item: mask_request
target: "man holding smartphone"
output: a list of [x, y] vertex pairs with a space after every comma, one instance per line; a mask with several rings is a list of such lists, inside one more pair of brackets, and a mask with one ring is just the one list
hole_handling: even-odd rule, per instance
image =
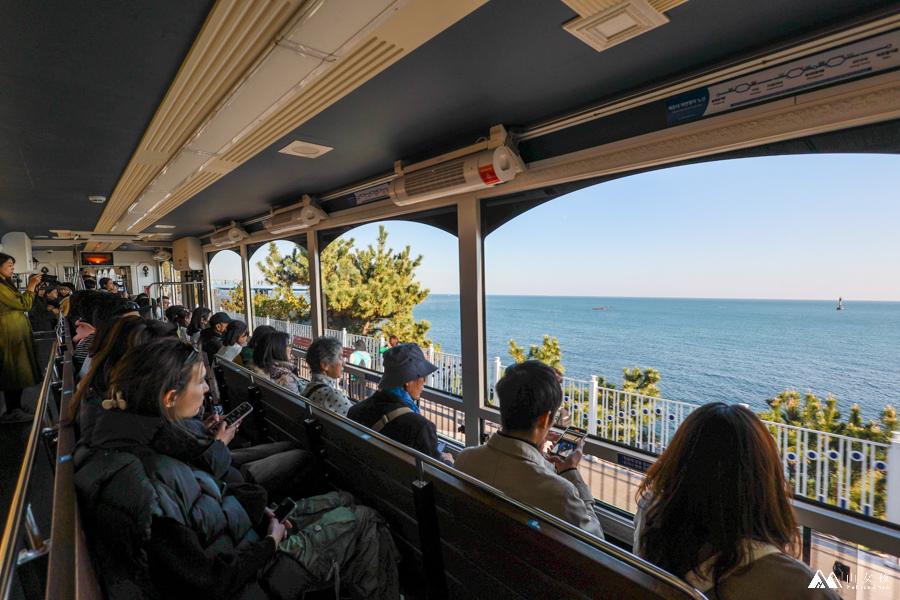
[[593, 508], [594, 498], [577, 469], [583, 454], [583, 438], [565, 458], [551, 452], [545, 455], [542, 450], [562, 401], [562, 391], [553, 369], [538, 361], [531, 360], [508, 368], [495, 389], [500, 402], [501, 430], [493, 435], [485, 445], [464, 450], [456, 459], [455, 465], [457, 469], [490, 485], [519, 500], [532, 505], [576, 526], [602, 539], [604, 534]]

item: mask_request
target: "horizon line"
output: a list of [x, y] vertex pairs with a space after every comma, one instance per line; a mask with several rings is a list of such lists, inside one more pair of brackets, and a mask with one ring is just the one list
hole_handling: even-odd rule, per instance
[[[666, 299], [689, 300], [742, 300], [765, 301], [835, 301], [831, 298], [753, 298], [731, 297], [697, 297], [675, 296], [605, 296], [574, 294], [561, 294], [557, 295], [545, 294], [509, 294], [495, 293], [493, 294], [485, 294], [486, 297], [496, 296], [509, 297], [536, 297], [559, 298], [607, 298], [630, 299]], [[900, 303], [900, 300], [849, 299], [848, 302], [877, 302]], [[458, 292], [451, 293], [445, 292], [429, 292], [429, 295], [439, 295], [460, 296]]]

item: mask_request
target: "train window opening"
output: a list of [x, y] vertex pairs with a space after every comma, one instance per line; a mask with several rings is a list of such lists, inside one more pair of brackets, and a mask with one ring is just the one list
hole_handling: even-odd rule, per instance
[[228, 312], [232, 318], [244, 318], [244, 308], [243, 279], [240, 253], [234, 250], [228, 249], [216, 252], [209, 257], [209, 281], [213, 313], [220, 312]]
[[254, 329], [262, 325], [267, 325], [296, 337], [311, 338], [309, 291], [309, 278], [305, 245], [289, 240], [280, 239], [248, 247], [248, 263], [251, 288], [251, 303], [248, 312]]
[[[345, 231], [322, 250], [323, 289], [328, 317], [326, 335], [338, 339], [342, 344], [348, 364], [363, 366], [377, 372], [382, 371], [384, 353], [395, 344], [412, 342], [421, 346], [424, 356], [439, 369], [425, 379], [425, 387], [456, 398], [462, 394], [462, 383], [459, 308], [458, 239], [441, 228], [413, 221], [392, 220], [364, 225]], [[441, 402], [425, 393], [419, 404], [422, 414], [434, 422], [440, 434], [464, 446], [466, 440], [460, 428], [463, 422], [458, 398]], [[376, 390], [377, 382], [351, 375], [346, 375], [347, 388], [353, 400], [363, 400]]]
[[[839, 154], [738, 159], [670, 168], [618, 179], [574, 192], [533, 208], [492, 232], [485, 241], [486, 345], [494, 380], [513, 362], [535, 357], [563, 371], [564, 407], [572, 424], [588, 429], [592, 435], [654, 455], [662, 452], [683, 419], [698, 405], [714, 401], [746, 404], [766, 421], [780, 449], [786, 473], [796, 494], [864, 514], [885, 518], [885, 476], [899, 398], [889, 372], [899, 362], [896, 281], [881, 274], [900, 270], [900, 245], [889, 232], [900, 215], [900, 208], [890, 198], [890, 174], [899, 164], [894, 156]], [[580, 467], [598, 500], [635, 512], [635, 493], [652, 458], [621, 457], [616, 463], [590, 457]]]

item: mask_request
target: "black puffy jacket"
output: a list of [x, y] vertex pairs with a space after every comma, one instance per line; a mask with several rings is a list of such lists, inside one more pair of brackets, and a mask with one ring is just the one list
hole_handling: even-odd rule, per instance
[[100, 552], [103, 564], [102, 577], [108, 598], [159, 598], [148, 569], [147, 548], [154, 518], [167, 518], [196, 533], [203, 550], [210, 555], [230, 551], [260, 539], [251, 526], [260, 518], [266, 501], [264, 492], [258, 506], [246, 507], [218, 480], [205, 471], [188, 465], [197, 446], [189, 443], [177, 425], [160, 418], [145, 417], [113, 409], [103, 411], [97, 417], [90, 435], [88, 454], [77, 467], [75, 482], [87, 529], [95, 550]]

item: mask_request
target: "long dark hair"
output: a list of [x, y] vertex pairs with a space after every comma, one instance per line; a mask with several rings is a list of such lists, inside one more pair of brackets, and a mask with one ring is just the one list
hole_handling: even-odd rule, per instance
[[790, 500], [791, 494], [773, 438], [761, 420], [750, 410], [741, 406], [711, 403], [694, 410], [677, 430], [669, 446], [650, 468], [637, 493], [638, 499], [648, 494], [651, 499], [640, 540], [643, 556], [651, 562], [682, 578], [712, 556], [717, 558], [710, 574], [715, 584], [747, 558], [745, 542], [750, 540], [772, 544], [783, 552], [795, 555], [798, 548], [798, 532]]
[[163, 338], [141, 345], [128, 352], [116, 365], [110, 374], [109, 389], [110, 394], [121, 394], [126, 403], [126, 411], [144, 416], [157, 417], [162, 416], [171, 421], [177, 420], [173, 410], [165, 407], [163, 399], [168, 391], [173, 390], [180, 394], [185, 390], [197, 369], [203, 366], [201, 354], [189, 344], [176, 338]]
[[240, 337], [247, 331], [248, 327], [244, 321], [238, 320], [232, 320], [227, 325], [222, 337], [222, 342], [223, 346], [231, 346], [237, 344]]
[[281, 332], [276, 330], [268, 334], [261, 339], [254, 350], [253, 361], [256, 366], [262, 369], [266, 369], [278, 362], [290, 364], [286, 349], [287, 345], [291, 338], [287, 333]]
[[[18, 292], [17, 286], [13, 283], [12, 279], [0, 276], [0, 283], [5, 284], [9, 287]], [[0, 266], [1, 266], [11, 259], [15, 265], [16, 261], [14, 257], [10, 255], [0, 252]]]
[[91, 366], [87, 374], [80, 382], [75, 394], [69, 404], [67, 417], [70, 423], [74, 420], [85, 397], [94, 393], [105, 395], [108, 391], [110, 374], [117, 363], [131, 350], [156, 339], [174, 336], [174, 330], [170, 324], [135, 316], [121, 318], [115, 325], [99, 351], [91, 360]]
[[187, 335], [193, 335], [199, 332], [203, 329], [202, 321], [208, 317], [212, 311], [208, 308], [200, 306], [194, 309], [187, 330]]

